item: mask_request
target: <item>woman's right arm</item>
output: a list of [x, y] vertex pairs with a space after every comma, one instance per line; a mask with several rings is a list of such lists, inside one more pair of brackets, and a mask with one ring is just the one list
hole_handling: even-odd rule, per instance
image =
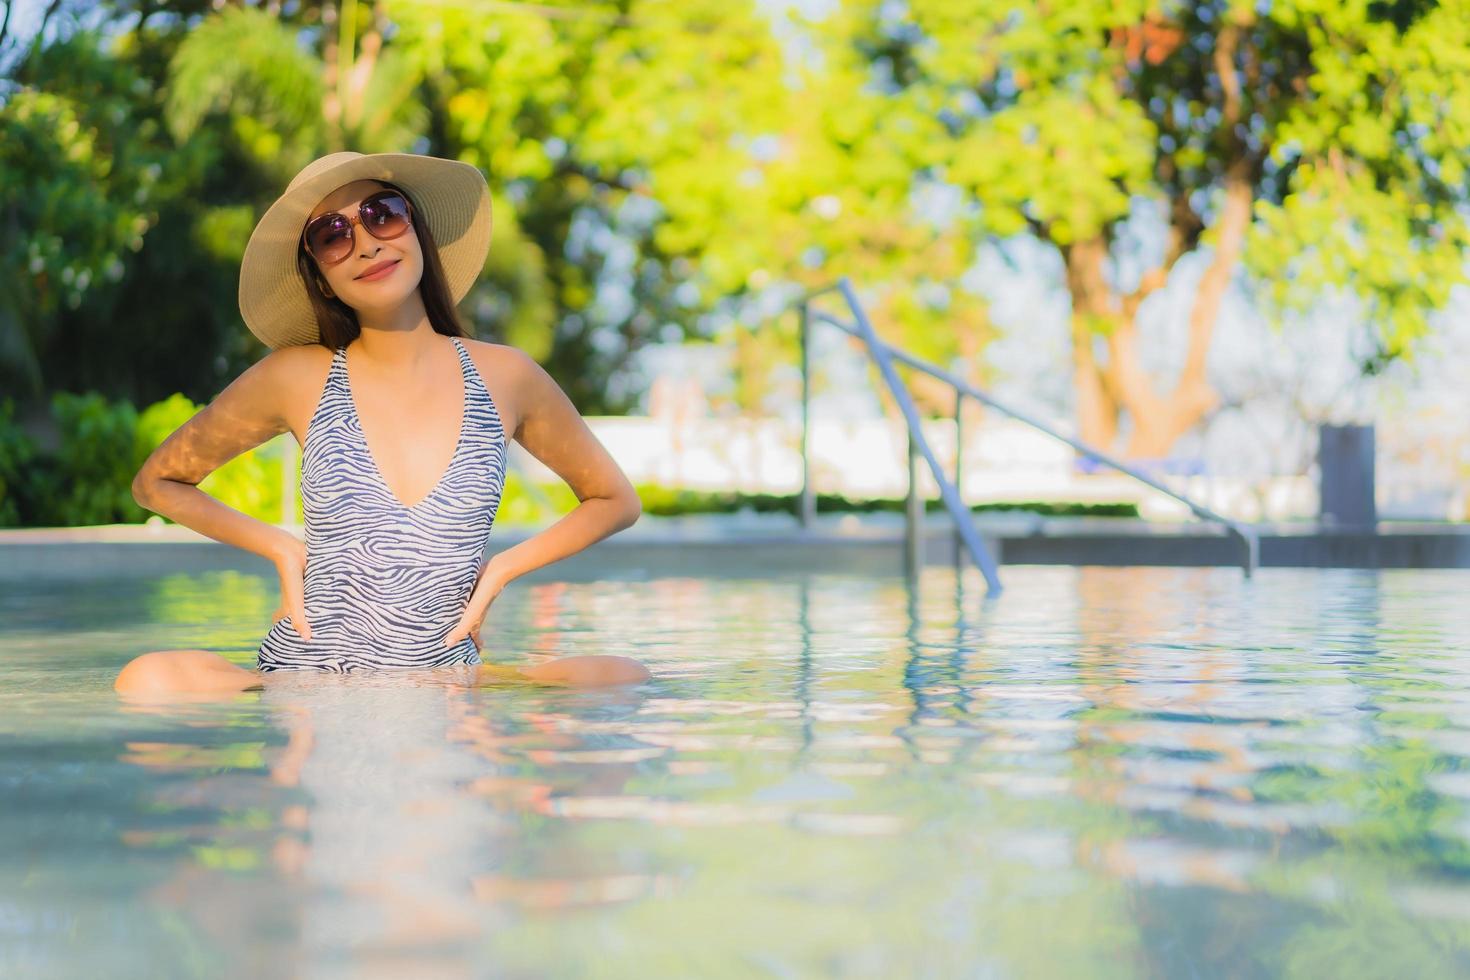
[[[249, 367], [211, 402], [169, 436], [146, 459], [132, 482], [133, 497], [142, 507], [214, 539], [271, 559], [285, 583], [299, 581], [305, 565], [305, 545], [300, 539], [281, 528], [233, 509], [198, 488], [197, 484], [222, 464], [290, 429], [288, 414], [295, 410], [291, 404], [292, 393], [306, 391], [318, 356], [288, 348], [273, 352]], [[283, 595], [283, 604], [296, 614], [297, 628], [305, 626], [300, 595]]]

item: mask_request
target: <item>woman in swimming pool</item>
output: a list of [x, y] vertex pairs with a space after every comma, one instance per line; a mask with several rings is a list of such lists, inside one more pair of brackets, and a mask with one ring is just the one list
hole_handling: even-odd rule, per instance
[[[632, 486], [557, 384], [533, 359], [515, 348], [467, 338], [454, 310], [483, 268], [491, 231], [491, 200], [484, 175], [467, 163], [411, 154], [338, 152], [305, 166], [256, 226], [242, 260], [239, 300], [246, 325], [272, 349], [152, 452], [136, 476], [132, 491], [144, 507], [209, 536], [271, 559], [279, 575], [282, 600], [250, 671], [206, 649], [145, 652], [125, 665], [113, 686], [122, 693], [223, 692], [259, 687], [274, 670], [346, 671], [453, 666], [480, 681], [495, 679], [570, 685], [634, 684], [650, 677], [638, 660], [612, 655], [571, 656], [524, 668], [481, 663], [478, 632], [489, 605], [511, 579], [579, 551], [635, 522], [642, 509]], [[301, 443], [305, 540], [225, 506], [197, 488], [201, 479], [231, 458], [287, 430]], [[484, 561], [485, 544], [500, 500], [510, 437], [568, 482], [581, 504], [546, 531]]]

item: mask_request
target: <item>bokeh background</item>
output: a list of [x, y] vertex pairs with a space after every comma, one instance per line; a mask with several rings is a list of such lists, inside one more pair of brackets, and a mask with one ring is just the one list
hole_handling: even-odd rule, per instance
[[[551, 372], [633, 475], [653, 513], [790, 503], [800, 393], [793, 298], [848, 275], [884, 338], [1249, 520], [1311, 518], [1321, 425], [1374, 427], [1380, 516], [1449, 520], [1470, 518], [1466, 167], [1470, 130], [1470, 4], [1456, 0], [1286, 0], [1251, 2], [925, 0], [627, 0], [605, 3], [415, 0], [263, 2], [11, 0], [0, 14], [0, 525], [72, 525], [143, 521], [127, 486], [145, 454], [263, 353], [235, 305], [240, 257], [254, 223], [302, 165], [330, 150], [419, 152], [469, 161], [489, 178], [497, 221], [487, 268], [461, 309], [475, 336], [524, 348]], [[817, 474], [830, 501], [896, 499], [904, 492], [902, 422], [858, 349], [838, 337], [818, 346], [817, 418], [840, 422]], [[1136, 512], [1138, 491], [1094, 484], [1069, 451], [1056, 457], [974, 406], [974, 504]], [[290, 448], [278, 439], [212, 474], [204, 487], [256, 516], [290, 521]], [[575, 501], [530, 466], [514, 472], [501, 519], [537, 521]], [[940, 424], [954, 411], [951, 392], [910, 377], [919, 405]], [[986, 479], [1032, 461], [1024, 480]]]

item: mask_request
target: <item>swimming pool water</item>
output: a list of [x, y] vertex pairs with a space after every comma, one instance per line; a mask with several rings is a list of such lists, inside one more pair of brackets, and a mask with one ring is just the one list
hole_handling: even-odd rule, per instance
[[143, 650], [204, 646], [248, 664], [276, 602], [274, 581], [234, 571], [116, 581], [7, 583], [0, 592], [0, 976], [692, 976], [1449, 976], [1470, 971], [1470, 573], [1265, 569], [1251, 582], [1232, 569], [1006, 568], [1006, 594], [987, 603], [977, 571], [928, 567], [913, 591], [898, 577], [832, 574], [725, 577], [712, 574], [658, 578], [611, 568], [605, 581], [512, 583], [485, 619], [486, 658], [514, 663], [576, 653], [622, 653], [645, 661], [656, 679], [630, 689], [469, 688], [453, 673], [295, 675], [230, 700], [153, 709], [120, 702], [109, 686], [120, 665]]

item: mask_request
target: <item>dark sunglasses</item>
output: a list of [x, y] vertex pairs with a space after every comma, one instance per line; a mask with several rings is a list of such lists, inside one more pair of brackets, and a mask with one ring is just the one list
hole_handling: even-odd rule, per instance
[[336, 265], [351, 256], [355, 243], [354, 225], [360, 223], [369, 234], [380, 240], [389, 240], [401, 236], [411, 227], [412, 207], [405, 196], [395, 190], [383, 190], [364, 198], [359, 204], [357, 216], [350, 216], [340, 212], [331, 212], [320, 215], [308, 222], [304, 229], [302, 239], [303, 245], [316, 261], [323, 266]]

